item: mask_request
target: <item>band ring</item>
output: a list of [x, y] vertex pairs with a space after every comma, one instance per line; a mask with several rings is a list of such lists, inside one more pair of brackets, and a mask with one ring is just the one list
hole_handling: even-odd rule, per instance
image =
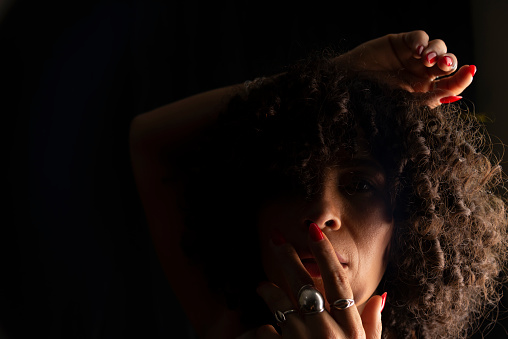
[[278, 323], [280, 324], [284, 323], [287, 319], [286, 316], [287, 314], [296, 313], [298, 312], [298, 310], [292, 309], [288, 310], [283, 312], [278, 310], [277, 309], [274, 313], [275, 318]]
[[315, 314], [320, 313], [324, 311], [324, 299], [320, 292], [315, 288], [311, 285], [305, 285], [301, 287], [301, 288], [298, 294], [297, 299], [298, 306], [301, 314], [306, 315]]
[[355, 303], [353, 299], [339, 299], [337, 300], [331, 304], [331, 307], [336, 309], [339, 310], [344, 310], [354, 305]]

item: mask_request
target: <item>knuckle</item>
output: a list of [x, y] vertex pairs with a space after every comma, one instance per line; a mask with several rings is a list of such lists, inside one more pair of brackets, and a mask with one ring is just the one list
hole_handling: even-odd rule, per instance
[[332, 254], [329, 250], [324, 241], [323, 241], [316, 243], [312, 244], [312, 250], [315, 256], [320, 259], [322, 260], [326, 260], [330, 258], [330, 254]]
[[424, 44], [424, 45], [428, 43], [429, 39], [429, 37], [427, 33], [425, 31], [421, 30], [417, 30], [412, 32], [414, 39], [415, 40], [419, 42]]
[[366, 337], [365, 332], [362, 326], [355, 326], [351, 329], [350, 338], [359, 339], [365, 339]]
[[441, 52], [442, 52], [446, 53], [447, 49], [446, 45], [444, 41], [440, 39], [434, 39], [433, 42], [434, 48]]
[[290, 244], [286, 243], [281, 245], [277, 248], [277, 250], [278, 254], [282, 260], [289, 260], [290, 258], [294, 257], [295, 250], [294, 249]]
[[375, 334], [375, 338], [381, 338], [382, 334], [382, 326], [380, 322], [377, 327], [376, 325]]
[[416, 37], [421, 38], [428, 38], [428, 34], [423, 30], [416, 30], [412, 32], [414, 33]]
[[348, 284], [348, 280], [347, 275], [341, 272], [339, 272], [335, 271], [334, 278], [336, 284], [341, 285]]

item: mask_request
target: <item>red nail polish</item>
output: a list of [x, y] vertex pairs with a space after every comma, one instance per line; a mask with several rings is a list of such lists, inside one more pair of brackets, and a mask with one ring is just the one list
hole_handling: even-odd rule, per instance
[[286, 242], [284, 237], [283, 236], [280, 232], [276, 230], [272, 230], [271, 233], [271, 239], [273, 243], [277, 246], [281, 246], [282, 245]]
[[469, 66], [469, 70], [471, 74], [471, 76], [475, 77], [474, 76], [476, 72], [477, 70], [477, 69], [475, 65], [471, 65]]
[[382, 312], [385, 306], [387, 294], [387, 292], [386, 292], [381, 295], [382, 299], [381, 309], [380, 312]]
[[313, 223], [311, 223], [309, 227], [309, 232], [310, 236], [313, 241], [317, 242], [323, 239], [324, 237], [324, 236], [321, 230], [317, 224]]
[[423, 52], [424, 48], [425, 47], [421, 45], [417, 47], [417, 54], [421, 56]]
[[449, 67], [453, 65], [453, 59], [451, 57], [447, 56], [446, 56], [442, 59], [444, 59], [446, 66], [448, 66]]
[[449, 96], [447, 97], [441, 98], [440, 101], [441, 104], [446, 104], [455, 102], [463, 98], [460, 96]]
[[435, 62], [437, 54], [434, 52], [432, 52], [427, 55], [427, 60], [429, 64], [433, 64]]

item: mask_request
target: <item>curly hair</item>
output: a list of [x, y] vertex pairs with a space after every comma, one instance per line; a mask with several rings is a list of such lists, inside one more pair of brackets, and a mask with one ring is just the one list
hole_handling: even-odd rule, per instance
[[[499, 300], [501, 284], [500, 274], [505, 268], [507, 237], [507, 213], [502, 193], [504, 181], [500, 166], [489, 159], [489, 144], [482, 127], [474, 117], [451, 105], [431, 109], [422, 104], [417, 95], [401, 90], [394, 90], [372, 81], [347, 77], [328, 56], [306, 60], [291, 67], [284, 73], [251, 85], [248, 97], [236, 96], [219, 120], [181, 161], [186, 162], [187, 196], [185, 200], [187, 231], [183, 243], [184, 249], [193, 262], [202, 266], [213, 289], [225, 295], [231, 307], [253, 310], [254, 298], [249, 297], [258, 282], [264, 278], [260, 260], [256, 226], [258, 209], [266, 199], [282, 193], [302, 194], [310, 198], [319, 190], [324, 168], [339, 162], [339, 154], [358, 152], [359, 130], [369, 143], [371, 154], [385, 167], [394, 209], [394, 230], [389, 263], [379, 287], [379, 291], [386, 291], [390, 297], [383, 313], [383, 337], [417, 338], [466, 337], [478, 325], [475, 321], [496, 306]], [[218, 257], [225, 263], [216, 265]]]

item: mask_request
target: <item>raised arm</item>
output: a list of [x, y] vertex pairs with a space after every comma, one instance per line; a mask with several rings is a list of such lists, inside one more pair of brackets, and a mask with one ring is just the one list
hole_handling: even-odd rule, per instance
[[[131, 122], [130, 137], [130, 150], [132, 167], [152, 238], [164, 271], [181, 304], [198, 334], [203, 338], [205, 333], [214, 333], [213, 325], [220, 329], [223, 322], [230, 322], [234, 316], [210, 293], [202, 273], [193, 266], [189, 265], [180, 245], [184, 226], [183, 215], [179, 208], [179, 202], [182, 198], [182, 183], [176, 178], [171, 176], [171, 171], [179, 165], [170, 161], [172, 152], [182, 147], [208, 125], [214, 122], [221, 111], [225, 108], [231, 97], [245, 89], [242, 85], [213, 90], [178, 101], [138, 116]], [[235, 330], [231, 325], [231, 330]]]
[[135, 117], [131, 124], [130, 137], [130, 143], [131, 149], [135, 151], [141, 147], [145, 153], [148, 147], [151, 152], [155, 149], [168, 151], [184, 142], [188, 140], [193, 136], [198, 134], [203, 128], [215, 121], [219, 113], [224, 110], [230, 99], [237, 94], [241, 94], [244, 89], [244, 85], [235, 85], [204, 92], [161, 107], [154, 110]]

